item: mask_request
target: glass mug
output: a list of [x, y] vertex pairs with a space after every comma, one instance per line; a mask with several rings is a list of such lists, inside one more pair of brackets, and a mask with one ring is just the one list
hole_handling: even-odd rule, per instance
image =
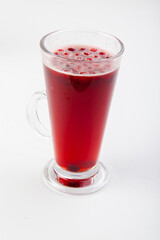
[[27, 113], [28, 120], [31, 126], [43, 136], [50, 137], [50, 135], [40, 121], [37, 110], [37, 105], [39, 100], [47, 98], [48, 102], [54, 153], [54, 159], [51, 159], [46, 165], [43, 172], [43, 177], [45, 182], [51, 189], [55, 189], [65, 193], [78, 194], [86, 194], [94, 192], [102, 188], [107, 181], [108, 177], [108, 173], [104, 165], [98, 159], [109, 109], [117, 75], [119, 69], [121, 57], [124, 51], [124, 45], [119, 39], [109, 34], [92, 30], [60, 30], [49, 33], [41, 39], [40, 43], [46, 86], [46, 92], [36, 92], [33, 96], [32, 101], [28, 104]]

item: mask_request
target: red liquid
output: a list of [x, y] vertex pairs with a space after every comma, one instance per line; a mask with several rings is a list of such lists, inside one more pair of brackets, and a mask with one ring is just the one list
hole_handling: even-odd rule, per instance
[[[49, 107], [55, 156], [56, 162], [63, 168], [70, 171], [77, 172], [89, 170], [91, 168], [96, 164], [99, 154], [109, 108], [112, 95], [118, 70], [117, 69], [109, 73], [105, 73], [110, 66], [100, 62], [98, 66], [90, 65], [89, 61], [94, 61], [92, 57], [96, 56], [100, 59], [108, 58], [111, 55], [101, 50], [97, 50], [96, 55], [92, 55], [96, 53], [90, 49], [78, 51], [74, 46], [73, 50], [65, 50], [63, 47], [62, 51], [56, 51], [56, 54], [63, 54], [66, 58], [81, 57], [86, 56], [84, 63], [70, 63], [65, 65], [55, 61], [54, 65], [58, 70], [54, 70], [44, 65], [44, 69], [45, 73], [47, 94]], [[85, 56], [85, 52], [90, 54]], [[64, 53], [68, 53], [68, 55], [64, 55]], [[91, 59], [86, 60], [87, 57]], [[59, 70], [64, 72], [57, 71]]]

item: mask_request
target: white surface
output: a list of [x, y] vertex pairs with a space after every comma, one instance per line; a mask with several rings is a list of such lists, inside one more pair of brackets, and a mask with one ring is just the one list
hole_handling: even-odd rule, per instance
[[[160, 69], [159, 65], [160, 45], [160, 36], [159, 32], [160, 26], [160, 2], [156, 0], [136, 0], [132, 1], [122, 0], [118, 1], [96, 0], [67, 1], [63, 0], [29, 1], [20, 0], [12, 1], [1, 0], [0, 17], [0, 91], [0, 107], [1, 111], [0, 124], [1, 139], [0, 144], [0, 240], [14, 239], [19, 240], [37, 239], [96, 240], [160, 240], [159, 226], [160, 222], [160, 162], [160, 109], [159, 105], [160, 99]], [[125, 53], [123, 57], [109, 117], [101, 154], [105, 164], [109, 166], [111, 177], [109, 184], [97, 193], [86, 196], [70, 196], [52, 192], [42, 182], [41, 175], [43, 166], [52, 156], [52, 147], [49, 142], [35, 134], [28, 125], [25, 114], [26, 105], [33, 91], [44, 89], [44, 83], [39, 46], [39, 39], [45, 34], [53, 30], [65, 27], [78, 27], [96, 28], [113, 34], [120, 38], [125, 44]]]

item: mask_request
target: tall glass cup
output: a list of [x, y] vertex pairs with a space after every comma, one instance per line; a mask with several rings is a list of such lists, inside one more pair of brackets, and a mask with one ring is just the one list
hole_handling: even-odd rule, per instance
[[49, 187], [63, 192], [75, 194], [87, 194], [99, 190], [107, 182], [108, 174], [106, 168], [98, 159], [109, 109], [122, 54], [124, 50], [122, 42], [117, 38], [109, 34], [92, 30], [59, 30], [48, 34], [41, 39], [40, 43], [46, 86], [46, 92], [36, 92], [31, 102], [28, 106], [28, 111], [27, 115], [31, 126], [44, 136], [50, 136], [39, 119], [37, 111], [37, 103], [42, 99], [47, 97], [49, 110], [54, 152], [54, 159], [51, 159], [46, 165], [43, 172], [44, 181]]

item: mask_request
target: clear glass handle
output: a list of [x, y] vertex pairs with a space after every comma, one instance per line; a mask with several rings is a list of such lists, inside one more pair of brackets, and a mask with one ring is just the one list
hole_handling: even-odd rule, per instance
[[47, 96], [45, 91], [36, 91], [32, 96], [31, 100], [28, 104], [27, 109], [27, 118], [30, 125], [33, 129], [41, 135], [45, 137], [51, 137], [51, 135], [48, 131], [46, 127], [44, 126], [40, 120], [37, 109], [37, 104], [38, 106], [39, 101], [46, 99]]

